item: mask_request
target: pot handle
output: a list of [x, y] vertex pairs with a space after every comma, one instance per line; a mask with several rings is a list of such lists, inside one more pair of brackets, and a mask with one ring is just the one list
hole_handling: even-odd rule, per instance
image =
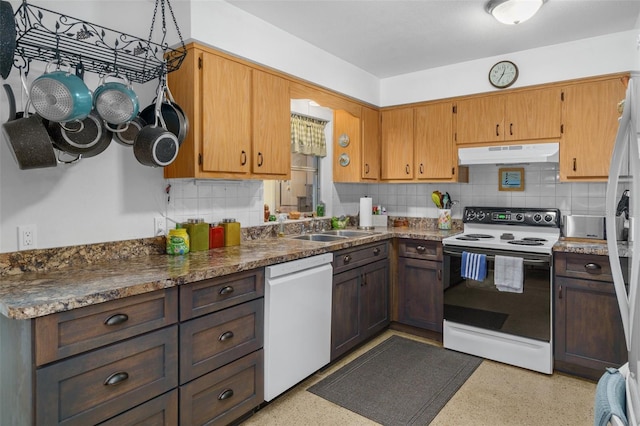
[[63, 160], [62, 157], [66, 153], [62, 151], [58, 151], [57, 163], [62, 164], [73, 164], [79, 162], [82, 158], [82, 154], [77, 154], [75, 158], [71, 160]]
[[12, 89], [10, 85], [8, 84], [3, 84], [3, 86], [7, 95], [7, 99], [9, 104], [9, 116], [7, 120], [7, 122], [11, 121], [16, 119], [16, 108], [15, 97]]
[[161, 82], [158, 89], [158, 93], [156, 97], [155, 104], [154, 115], [155, 113], [155, 122], [153, 127], [157, 127], [160, 122], [161, 127], [165, 129], [167, 128], [163, 117], [161, 111], [163, 101], [163, 97], [164, 89], [165, 85]]

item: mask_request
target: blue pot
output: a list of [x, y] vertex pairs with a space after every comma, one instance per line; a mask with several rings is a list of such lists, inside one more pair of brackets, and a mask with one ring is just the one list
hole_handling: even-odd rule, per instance
[[85, 119], [91, 111], [93, 106], [91, 91], [87, 87], [82, 79], [72, 73], [63, 71], [56, 71], [52, 72], [47, 72], [35, 80], [32, 85], [30, 91], [30, 101], [40, 116], [50, 121], [59, 122], [66, 122]]
[[93, 103], [94, 107], [102, 119], [111, 124], [118, 125], [131, 121], [138, 115], [139, 109], [139, 102], [136, 94], [127, 80], [127, 84], [120, 82], [108, 82], [100, 84], [93, 94]]

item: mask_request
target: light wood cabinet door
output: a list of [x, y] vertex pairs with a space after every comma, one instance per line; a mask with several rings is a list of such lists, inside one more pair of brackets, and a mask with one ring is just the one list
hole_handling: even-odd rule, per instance
[[382, 179], [387, 180], [410, 180], [414, 178], [413, 163], [414, 130], [413, 125], [414, 120], [413, 113], [413, 108], [404, 108], [385, 111], [381, 112], [381, 159]]
[[333, 158], [333, 182], [360, 182], [361, 160], [361, 119], [344, 110], [334, 110], [334, 117]]
[[505, 98], [505, 127], [504, 132], [506, 141], [548, 139], [552, 138], [559, 139], [561, 134], [562, 103], [561, 99], [562, 91], [560, 87], [552, 87], [541, 89], [531, 90], [509, 94]]
[[568, 86], [563, 89], [564, 100], [563, 105], [563, 132], [560, 147], [560, 180], [604, 180], [608, 178], [609, 165], [618, 126], [618, 117], [617, 104], [625, 97], [625, 85], [620, 77], [607, 80], [588, 82]]
[[493, 95], [467, 99], [458, 101], [456, 105], [457, 122], [456, 135], [455, 139], [457, 144], [467, 144], [493, 142], [499, 142], [504, 141], [505, 130], [504, 125], [505, 99], [504, 95]]
[[290, 144], [291, 137], [290, 128], [290, 105], [289, 82], [283, 78], [258, 70], [253, 70], [253, 97], [252, 101], [253, 109], [253, 118], [252, 171], [253, 175], [269, 175], [272, 179], [274, 175], [286, 179], [290, 178], [291, 161]]
[[244, 65], [203, 51], [202, 56], [202, 92], [192, 96], [201, 96], [202, 120], [202, 170], [210, 172], [224, 172], [246, 174], [250, 172], [249, 158], [251, 150], [251, 69]]
[[454, 148], [453, 139], [453, 124], [452, 103], [444, 102], [419, 107], [414, 109], [415, 129], [415, 177], [420, 180], [424, 179], [442, 180], [453, 179], [457, 160], [457, 153]]
[[362, 171], [361, 176], [363, 180], [372, 180], [377, 181], [380, 177], [380, 115], [378, 111], [367, 107], [362, 107]]

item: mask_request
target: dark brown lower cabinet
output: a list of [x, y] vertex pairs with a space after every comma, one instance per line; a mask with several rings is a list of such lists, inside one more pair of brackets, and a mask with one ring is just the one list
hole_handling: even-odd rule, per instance
[[[334, 257], [340, 256], [342, 265], [333, 270], [343, 271], [333, 275], [331, 353], [331, 359], [334, 360], [359, 344], [365, 341], [388, 326], [390, 321], [389, 311], [389, 263], [386, 253], [386, 242], [384, 247], [371, 247], [360, 249], [355, 253], [349, 251], [337, 252]], [[350, 269], [343, 263], [346, 258], [350, 262], [352, 258], [358, 260], [358, 265]], [[366, 263], [368, 258], [371, 263]]]
[[178, 426], [178, 389], [174, 390], [153, 399], [105, 422], [99, 424], [102, 426]]
[[595, 380], [599, 379], [607, 367], [618, 367], [627, 361], [627, 352], [624, 334], [615, 291], [610, 271], [609, 259], [605, 256], [582, 255], [570, 253], [557, 253], [555, 257], [554, 304], [554, 365], [555, 369]]
[[408, 325], [442, 333], [443, 311], [442, 258], [441, 242], [436, 241], [407, 240], [399, 241], [398, 276], [398, 322]]

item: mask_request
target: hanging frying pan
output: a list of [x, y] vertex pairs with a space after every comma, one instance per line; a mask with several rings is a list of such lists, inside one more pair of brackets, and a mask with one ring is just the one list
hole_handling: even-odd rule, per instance
[[60, 150], [73, 155], [80, 155], [84, 158], [95, 156], [104, 151], [110, 145], [112, 138], [112, 132], [108, 130], [97, 112], [94, 109], [82, 122], [82, 126], [77, 123], [68, 123], [64, 126], [59, 123], [51, 121], [47, 122], [47, 130], [52, 139], [54, 146]]
[[16, 45], [16, 28], [13, 9], [10, 3], [7, 1], [2, 0], [0, 3], [0, 76], [4, 79], [6, 79], [10, 73], [13, 62]]

